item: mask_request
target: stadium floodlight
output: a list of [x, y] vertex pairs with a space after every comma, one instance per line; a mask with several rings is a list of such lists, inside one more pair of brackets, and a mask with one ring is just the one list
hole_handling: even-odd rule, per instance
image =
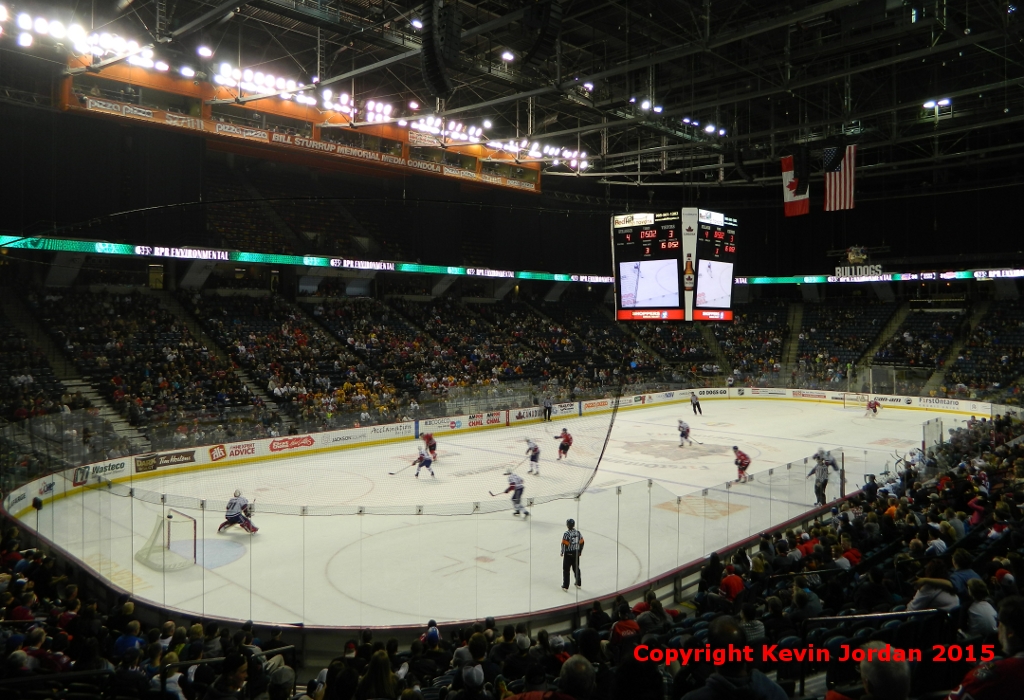
[[269, 88], [273, 88], [275, 85], [275, 77], [271, 74], [266, 74], [264, 78], [264, 85]]
[[582, 87], [589, 92], [593, 91], [594, 87], [593, 83], [589, 82], [585, 82]]
[[349, 96], [345, 93], [340, 93], [342, 94], [338, 97], [338, 101], [343, 105], [347, 105], [349, 101]]
[[397, 123], [398, 123], [399, 126], [405, 126], [409, 123], [407, 121], [403, 119], [399, 119]]
[[0, 22], [8, 21], [9, 17], [9, 13], [5, 5], [0, 5]]
[[392, 111], [392, 107], [390, 104], [386, 104], [383, 109], [383, 113], [386, 117], [390, 115]]
[[722, 136], [726, 135], [726, 129], [722, 128], [723, 129], [719, 129], [719, 135]]
[[[231, 73], [231, 65], [225, 62], [219, 66], [219, 74], [224, 77], [230, 77]], [[262, 79], [258, 78], [255, 82], [260, 83]]]
[[653, 111], [656, 113], [660, 113], [663, 111], [663, 107], [659, 105], [653, 107]]
[[128, 50], [128, 42], [122, 37], [114, 35], [112, 43], [112, 47], [115, 53], [120, 54], [125, 54]]
[[489, 120], [484, 120], [483, 124], [484, 128], [488, 129], [492, 128], [492, 122]]
[[414, 100], [408, 103], [408, 106], [410, 110], [418, 110], [420, 106], [419, 103]]
[[58, 21], [54, 20], [49, 22], [49, 34], [56, 39], [63, 39], [66, 35], [66, 30], [63, 24]]
[[929, 100], [923, 104], [923, 108], [926, 109], [934, 109], [937, 105], [936, 101], [933, 100]]
[[369, 111], [373, 111], [375, 104], [376, 104], [374, 100], [369, 100], [366, 104], [366, 110]]
[[580, 162], [580, 169], [586, 169], [589, 165], [588, 161], [584, 160]]
[[650, 109], [651, 105], [650, 101], [648, 100], [643, 100], [641, 104], [641, 108], [642, 110], [646, 110]]
[[448, 123], [448, 130], [452, 132], [455, 128], [456, 122], [452, 121]]
[[502, 60], [509, 62], [514, 60], [514, 55], [511, 51], [505, 50], [501, 55]]
[[86, 38], [86, 33], [82, 26], [78, 24], [71, 24], [67, 29], [67, 36], [73, 43], [84, 43]]
[[33, 25], [35, 32], [39, 34], [44, 35], [48, 34], [49, 30], [49, 22], [44, 18], [39, 17], [34, 20], [34, 25]]
[[30, 15], [26, 13], [20, 13], [17, 17], [17, 25], [19, 29], [26, 30], [31, 30], [33, 24], [32, 19]]
[[332, 98], [333, 94], [332, 90], [328, 88], [329, 89], [324, 89], [322, 92], [322, 96], [325, 100], [329, 100]]
[[524, 139], [520, 142], [519, 146], [520, 148], [525, 149], [528, 143], [529, 142], [525, 139]]
[[297, 90], [297, 85], [296, 81], [292, 80], [287, 80], [285, 84], [285, 88], [290, 92]]
[[715, 127], [713, 124], [709, 124], [705, 126], [704, 131], [709, 134], [714, 133], [715, 129]]
[[253, 83], [254, 72], [250, 69], [245, 69], [242, 74], [242, 80], [248, 83]]
[[154, 55], [152, 49], [147, 48], [142, 50], [139, 54], [142, 58], [147, 59], [152, 59]]
[[31, 34], [27, 32], [22, 32], [18, 38], [18, 45], [24, 48], [31, 47], [33, 42], [33, 38]]
[[422, 29], [423, 25], [422, 21], [418, 18], [413, 18], [410, 23], [412, 27], [418, 30]]
[[636, 102], [636, 97], [631, 97], [629, 100], [630, 103], [632, 104]]
[[947, 106], [950, 104], [950, 100], [948, 98], [944, 98], [939, 100], [938, 100], [937, 104], [939, 105], [937, 106]]
[[195, 76], [195, 70], [188, 66], [182, 66], [179, 70], [179, 72], [182, 76], [187, 78], [191, 78]]
[[253, 82], [257, 85], [262, 85], [264, 81], [264, 74], [258, 71], [254, 73], [252, 82]]
[[554, 158], [556, 159], [553, 159], [552, 164], [553, 166], [557, 166], [560, 164], [560, 160], [558, 158]]
[[570, 160], [570, 167], [574, 167], [574, 169], [577, 165], [577, 161], [575, 159], [571, 159], [573, 160]]
[[166, 62], [162, 61], [156, 61], [154, 65], [155, 69], [162, 72], [165, 72], [169, 70], [169, 66]]
[[213, 50], [206, 46], [201, 46], [197, 48], [197, 54], [202, 57], [208, 58], [213, 56]]
[[685, 124], [690, 124], [691, 121], [689, 117], [684, 117], [681, 121]]

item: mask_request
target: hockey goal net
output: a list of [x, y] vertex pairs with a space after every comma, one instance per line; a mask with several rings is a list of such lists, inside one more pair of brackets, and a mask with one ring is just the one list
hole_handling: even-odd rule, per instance
[[158, 571], [172, 571], [181, 570], [194, 565], [197, 559], [196, 552], [197, 522], [195, 518], [174, 509], [168, 509], [164, 515], [158, 515], [152, 531], [146, 543], [135, 555], [135, 559], [144, 565]]
[[862, 410], [866, 410], [867, 404], [870, 398], [870, 394], [856, 393], [844, 393], [844, 408], [858, 408]]

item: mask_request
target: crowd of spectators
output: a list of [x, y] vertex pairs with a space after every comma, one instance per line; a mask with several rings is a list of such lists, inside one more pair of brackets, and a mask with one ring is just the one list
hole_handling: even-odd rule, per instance
[[946, 373], [946, 395], [967, 398], [978, 398], [985, 395], [1004, 394], [1013, 381], [1024, 372], [1024, 306], [1019, 302], [1001, 301], [994, 305], [969, 335], [957, 357], [949, 366]]
[[67, 395], [64, 386], [56, 377], [44, 353], [30, 342], [24, 333], [16, 329], [4, 315], [0, 313], [0, 418], [11, 421], [61, 412], [67, 405], [72, 410], [86, 407], [81, 398]]
[[734, 309], [734, 322], [730, 324], [714, 324], [713, 332], [726, 359], [733, 370], [733, 377], [742, 382], [750, 378], [757, 379], [768, 376], [775, 376], [779, 371], [784, 342], [788, 334], [788, 304], [783, 301], [764, 301], [738, 306]]
[[881, 346], [875, 355], [874, 361], [879, 364], [903, 365], [934, 370], [940, 368], [943, 364], [946, 352], [952, 344], [964, 320], [963, 314], [958, 312], [931, 312], [918, 310], [911, 312], [895, 332], [892, 337]]
[[791, 370], [791, 383], [797, 386], [819, 388], [842, 383], [849, 378], [853, 366], [886, 325], [896, 310], [896, 305], [843, 298], [804, 306], [802, 325], [798, 333], [797, 359], [798, 367]]
[[693, 323], [666, 322], [646, 323], [637, 328], [638, 336], [668, 363], [682, 368], [691, 375], [709, 376], [720, 373], [720, 368], [715, 363], [715, 356], [708, 347], [701, 333]]
[[[89, 292], [77, 290], [72, 294], [51, 293], [42, 298], [30, 294], [28, 301], [39, 320], [83, 376], [133, 425], [144, 431], [150, 428], [174, 431], [176, 444], [202, 444], [200, 415], [209, 422], [230, 409], [251, 407], [254, 400], [231, 366], [194, 337], [182, 321], [160, 303], [159, 298], [139, 292], [125, 293]], [[122, 445], [118, 449], [122, 452], [129, 447]]]
[[310, 320], [297, 308], [275, 295], [219, 295], [182, 292], [181, 301], [192, 312], [215, 341], [225, 348], [233, 362], [250, 373], [271, 399], [308, 428], [316, 425], [331, 424], [341, 410], [355, 406], [368, 409], [371, 402], [387, 390], [367, 380], [368, 369], [328, 334]]

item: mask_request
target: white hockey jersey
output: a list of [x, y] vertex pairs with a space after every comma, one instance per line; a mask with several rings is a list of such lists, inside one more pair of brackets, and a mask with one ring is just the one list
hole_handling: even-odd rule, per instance
[[242, 496], [234, 497], [227, 503], [226, 514], [228, 516], [243, 514], [249, 505], [248, 500]]

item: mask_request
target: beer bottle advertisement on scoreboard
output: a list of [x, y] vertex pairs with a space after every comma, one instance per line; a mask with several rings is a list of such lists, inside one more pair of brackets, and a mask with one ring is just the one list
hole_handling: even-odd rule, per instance
[[615, 284], [616, 316], [617, 320], [731, 320], [732, 267], [735, 256], [735, 221], [719, 213], [685, 207], [682, 211], [629, 213], [611, 217], [611, 238]]

